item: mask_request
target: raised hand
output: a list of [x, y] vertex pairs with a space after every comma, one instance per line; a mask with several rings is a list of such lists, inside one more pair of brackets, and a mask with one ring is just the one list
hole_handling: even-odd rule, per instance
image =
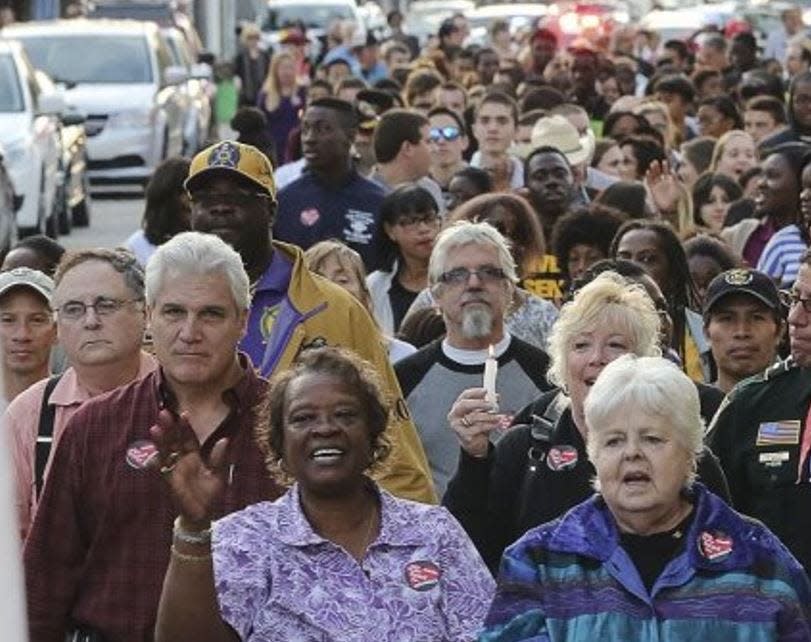
[[159, 413], [156, 425], [149, 430], [160, 455], [152, 463], [152, 467], [158, 469], [168, 484], [182, 519], [186, 526], [195, 530], [207, 528], [210, 523], [214, 504], [222, 494], [226, 484], [224, 467], [227, 439], [220, 439], [213, 447], [208, 462], [204, 462], [200, 455], [199, 444], [185, 414], [177, 417], [167, 410], [163, 409]]
[[652, 161], [645, 175], [645, 183], [650, 193], [657, 210], [661, 213], [670, 213], [676, 210], [681, 191], [678, 177], [671, 169], [667, 161]]
[[510, 418], [503, 414], [498, 414], [485, 397], [487, 391], [483, 388], [472, 388], [462, 391], [447, 416], [450, 425], [457, 437], [463, 450], [473, 457], [484, 457], [488, 454], [490, 432], [500, 428], [508, 423]]

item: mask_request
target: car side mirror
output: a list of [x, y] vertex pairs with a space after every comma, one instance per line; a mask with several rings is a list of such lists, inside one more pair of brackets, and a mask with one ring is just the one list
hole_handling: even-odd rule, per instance
[[185, 82], [188, 78], [188, 74], [185, 68], [178, 66], [168, 66], [164, 72], [164, 83], [167, 85], [177, 85]]

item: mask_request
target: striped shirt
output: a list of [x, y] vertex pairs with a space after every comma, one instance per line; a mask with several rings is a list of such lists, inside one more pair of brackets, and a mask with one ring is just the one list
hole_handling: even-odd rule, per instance
[[792, 224], [781, 229], [774, 234], [768, 242], [757, 263], [756, 269], [770, 276], [779, 282], [780, 287], [790, 287], [796, 280], [802, 256], [808, 248], [807, 243], [803, 240], [799, 228]]

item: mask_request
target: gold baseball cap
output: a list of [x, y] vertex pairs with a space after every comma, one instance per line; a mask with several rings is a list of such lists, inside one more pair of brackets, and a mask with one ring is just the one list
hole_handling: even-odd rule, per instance
[[233, 172], [246, 178], [260, 187], [275, 200], [276, 196], [276, 189], [273, 173], [273, 168], [268, 158], [255, 147], [234, 141], [226, 140], [215, 144], [201, 151], [194, 157], [190, 166], [188, 177], [184, 183], [185, 190], [190, 191], [207, 175], [214, 172]]

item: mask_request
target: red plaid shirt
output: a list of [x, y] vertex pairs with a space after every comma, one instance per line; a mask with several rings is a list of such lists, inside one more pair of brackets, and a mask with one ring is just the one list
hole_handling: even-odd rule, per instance
[[[177, 513], [164, 482], [156, 471], [139, 469], [126, 461], [137, 462], [139, 452], [131, 448], [150, 439], [149, 431], [161, 408], [175, 406], [159, 370], [138, 381], [86, 402], [72, 418], [59, 445], [24, 552], [28, 606], [32, 642], [62, 642], [72, 620], [97, 630], [110, 642], [143, 642], [152, 640], [160, 593], [169, 560], [173, 521]], [[201, 447], [204, 458], [219, 438], [230, 438], [227, 457], [231, 481], [216, 514], [222, 516], [256, 502], [279, 497], [283, 491], [270, 477], [253, 437], [254, 409], [267, 384], [248, 366], [242, 379], [223, 395], [233, 410]]]

